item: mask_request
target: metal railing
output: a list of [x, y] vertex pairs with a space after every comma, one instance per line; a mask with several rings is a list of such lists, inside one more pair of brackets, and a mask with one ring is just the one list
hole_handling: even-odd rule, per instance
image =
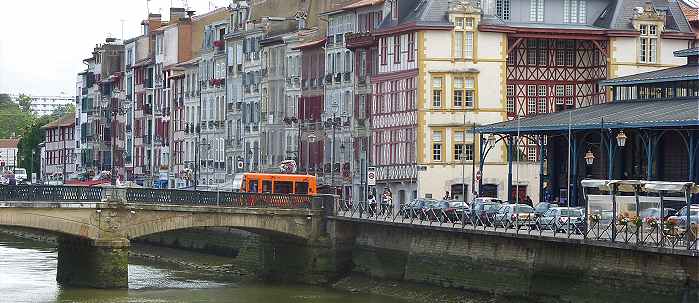
[[615, 218], [603, 220], [591, 215], [580, 217], [561, 216], [553, 220], [548, 220], [541, 216], [536, 216], [532, 213], [502, 214], [490, 211], [473, 211], [469, 208], [460, 209], [420, 207], [409, 204], [397, 206], [384, 203], [370, 203], [337, 199], [333, 215], [363, 221], [381, 223], [395, 223], [429, 227], [433, 226], [450, 229], [456, 232], [471, 231], [475, 230], [497, 232], [505, 234], [526, 235], [528, 239], [539, 238], [543, 240], [554, 238], [576, 239], [586, 241], [613, 243], [632, 248], [643, 247], [658, 248], [695, 253], [699, 252], [698, 240], [699, 226], [691, 223], [690, 228], [682, 228], [671, 224], [664, 220], [655, 221], [651, 220], [639, 221]]
[[[311, 208], [311, 201], [314, 196], [308, 195], [282, 194], [226, 192], [181, 190], [171, 189], [126, 188], [126, 197], [127, 203], [140, 204], [153, 204], [199, 206], [237, 207], [260, 208], [305, 209]], [[19, 186], [0, 186], [0, 201], [35, 202], [98, 202], [102, 200], [106, 188], [100, 187], [72, 186], [17, 185]]]

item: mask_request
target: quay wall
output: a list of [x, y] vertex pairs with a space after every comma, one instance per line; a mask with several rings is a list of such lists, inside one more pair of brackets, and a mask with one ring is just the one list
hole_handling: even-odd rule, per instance
[[[422, 227], [406, 225], [342, 221], [336, 220], [334, 224], [346, 234], [354, 233], [354, 243], [352, 251], [353, 272], [374, 278], [421, 283], [442, 287], [491, 292], [496, 294], [532, 298], [556, 298], [578, 302], [634, 301], [641, 302], [699, 302], [699, 295], [696, 290], [699, 283], [699, 257], [688, 255], [673, 255], [644, 250], [596, 245], [581, 245], [575, 241], [550, 241], [484, 232], [457, 232], [435, 227]], [[591, 298], [603, 298], [599, 300], [587, 301]]]

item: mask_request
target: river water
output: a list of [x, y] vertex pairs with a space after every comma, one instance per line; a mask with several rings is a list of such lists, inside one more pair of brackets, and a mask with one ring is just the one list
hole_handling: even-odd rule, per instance
[[296, 303], [317, 302], [340, 303], [393, 303], [404, 302], [392, 298], [343, 292], [325, 288], [296, 285], [278, 285], [248, 282], [242, 282], [238, 279], [214, 274], [208, 274], [182, 267], [143, 259], [131, 258], [129, 266], [129, 290], [99, 290], [61, 287], [55, 280], [57, 265], [57, 253], [54, 246], [16, 238], [0, 234], [0, 302], [20, 303], [25, 302], [89, 302], [112, 303], [137, 302], [156, 303], [185, 302], [243, 302], [266, 303]]

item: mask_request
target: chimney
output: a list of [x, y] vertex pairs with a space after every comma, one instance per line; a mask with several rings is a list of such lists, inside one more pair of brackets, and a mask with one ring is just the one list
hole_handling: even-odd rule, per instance
[[152, 31], [157, 29], [161, 27], [162, 23], [161, 16], [161, 14], [157, 14], [151, 13], [148, 16], [148, 21], [147, 19], [149, 34], [151, 30]]
[[179, 8], [171, 7], [170, 10], [169, 23], [172, 24], [177, 23], [182, 19], [186, 18], [187, 15], [184, 8]]

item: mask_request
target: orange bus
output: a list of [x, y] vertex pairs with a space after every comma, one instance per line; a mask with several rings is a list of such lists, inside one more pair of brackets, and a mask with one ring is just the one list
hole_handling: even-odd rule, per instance
[[234, 178], [233, 185], [234, 190], [242, 192], [257, 193], [295, 194], [312, 195], [317, 194], [317, 181], [315, 176], [311, 175], [289, 174], [265, 173], [258, 173], [251, 172], [247, 173], [236, 174]]

